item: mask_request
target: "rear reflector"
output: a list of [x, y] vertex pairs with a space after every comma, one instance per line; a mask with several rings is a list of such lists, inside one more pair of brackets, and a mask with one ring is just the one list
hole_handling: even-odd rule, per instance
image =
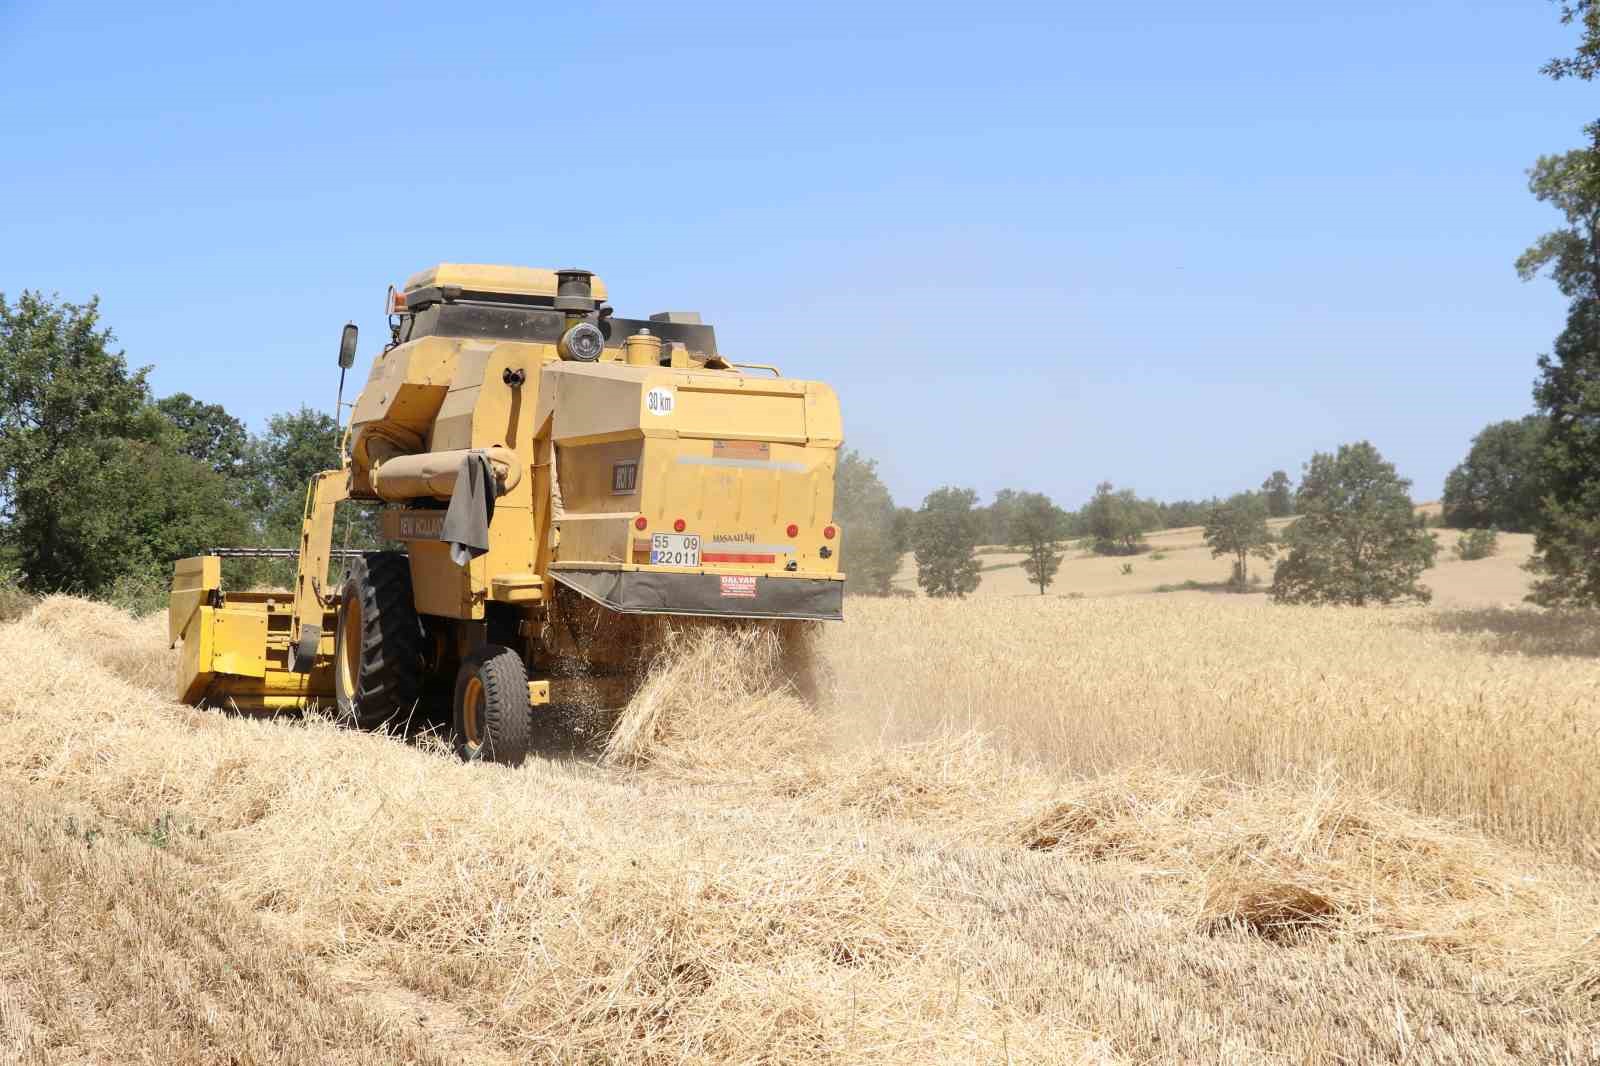
[[640, 515], [635, 520], [634, 524], [635, 528], [642, 531], [646, 529], [648, 525], [647, 517]]
[[715, 562], [728, 563], [776, 563], [776, 556], [772, 554], [736, 553], [722, 553], [706, 552], [702, 554], [702, 561], [709, 563]]

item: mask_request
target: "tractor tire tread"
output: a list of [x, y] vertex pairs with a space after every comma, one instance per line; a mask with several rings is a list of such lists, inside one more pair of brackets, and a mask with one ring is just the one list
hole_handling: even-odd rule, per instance
[[361, 597], [362, 627], [361, 667], [356, 698], [339, 709], [361, 729], [375, 729], [411, 713], [416, 704], [421, 684], [422, 631], [412, 596], [409, 562], [404, 554], [396, 552], [371, 552], [352, 561], [346, 586]]
[[[485, 645], [467, 657], [462, 666], [457, 688], [457, 705], [462, 699], [461, 691], [469, 671], [475, 671], [482, 682], [484, 693], [481, 757], [486, 761], [512, 766], [521, 765], [531, 745], [532, 729], [532, 709], [528, 696], [527, 671], [521, 657], [515, 650], [497, 645]], [[458, 736], [458, 752], [465, 757], [464, 739]]]

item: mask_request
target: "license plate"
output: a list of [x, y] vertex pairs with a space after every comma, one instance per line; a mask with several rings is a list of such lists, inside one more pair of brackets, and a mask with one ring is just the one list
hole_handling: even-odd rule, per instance
[[700, 536], [692, 534], [654, 534], [651, 539], [650, 564], [657, 565], [692, 567], [699, 567], [701, 558]]

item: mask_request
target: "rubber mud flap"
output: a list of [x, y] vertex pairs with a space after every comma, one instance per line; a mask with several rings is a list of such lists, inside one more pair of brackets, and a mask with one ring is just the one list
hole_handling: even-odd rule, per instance
[[627, 614], [673, 614], [736, 618], [841, 621], [843, 617], [843, 581], [730, 574], [702, 574], [637, 571], [563, 569], [550, 572], [557, 581], [612, 610]]

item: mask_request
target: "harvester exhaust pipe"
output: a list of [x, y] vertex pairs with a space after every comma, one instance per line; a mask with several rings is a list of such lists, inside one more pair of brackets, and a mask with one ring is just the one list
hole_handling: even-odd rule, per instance
[[552, 305], [557, 309], [566, 312], [580, 312], [586, 314], [595, 310], [595, 301], [593, 297], [592, 284], [593, 272], [578, 268], [564, 268], [556, 271], [557, 281], [557, 292]]

